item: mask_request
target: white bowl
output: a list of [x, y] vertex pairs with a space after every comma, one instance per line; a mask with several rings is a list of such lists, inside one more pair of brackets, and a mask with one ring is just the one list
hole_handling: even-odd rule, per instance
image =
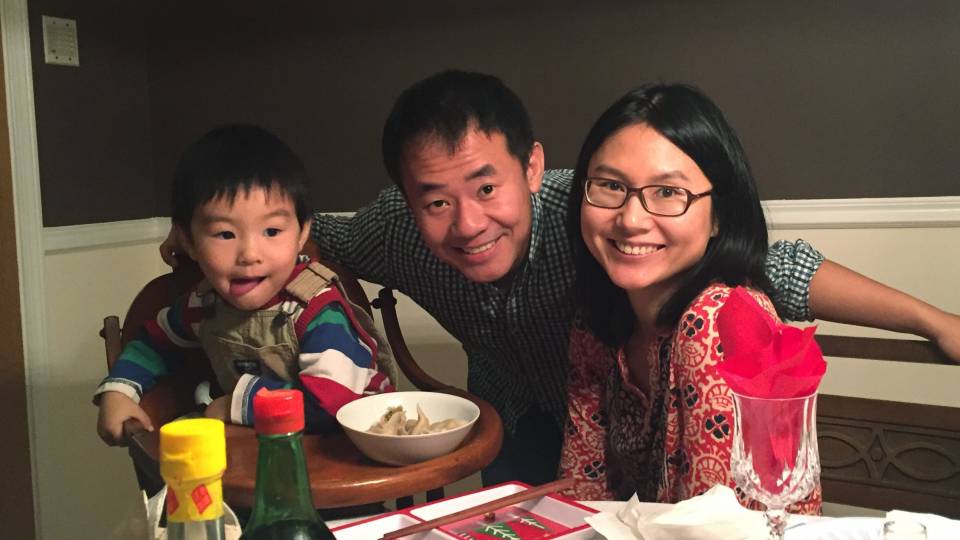
[[[437, 457], [453, 451], [468, 434], [479, 416], [479, 408], [473, 402], [458, 396], [435, 392], [412, 391], [408, 392], [393, 392], [367, 396], [348, 403], [338, 410], [337, 419], [347, 435], [362, 453], [373, 460], [392, 465], [408, 465]], [[382, 417], [389, 407], [402, 406], [408, 419], [417, 418], [417, 404], [432, 423], [448, 419], [460, 419], [466, 421], [465, 425], [442, 432], [419, 435], [391, 435], [368, 433], [368, 429]]]

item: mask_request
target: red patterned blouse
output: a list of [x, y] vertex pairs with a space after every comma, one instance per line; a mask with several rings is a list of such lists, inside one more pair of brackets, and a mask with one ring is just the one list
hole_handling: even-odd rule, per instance
[[[645, 351], [649, 368], [650, 394], [645, 394], [632, 383], [623, 350], [610, 350], [578, 322], [571, 331], [568, 391], [568, 416], [561, 459], [560, 476], [573, 476], [577, 483], [567, 494], [582, 500], [627, 499], [635, 492], [640, 500], [673, 503], [698, 495], [718, 483], [736, 488], [729, 470], [733, 433], [733, 400], [729, 389], [716, 369], [722, 355], [715, 317], [733, 288], [715, 283], [703, 291], [689, 306], [672, 332], [661, 332]], [[821, 505], [820, 484], [806, 500], [790, 508], [790, 512], [819, 514]], [[752, 294], [767, 311], [776, 317], [773, 305], [762, 292], [751, 290]], [[755, 502], [747, 500], [737, 489], [738, 496], [746, 506], [759, 507]]]

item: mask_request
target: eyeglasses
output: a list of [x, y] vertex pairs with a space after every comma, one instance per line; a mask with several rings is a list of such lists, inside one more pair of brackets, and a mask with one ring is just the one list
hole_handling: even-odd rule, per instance
[[597, 207], [609, 209], [615, 209], [620, 208], [625, 204], [631, 193], [637, 193], [642, 206], [648, 213], [659, 216], [672, 217], [683, 215], [694, 201], [710, 194], [712, 190], [696, 194], [687, 189], [680, 187], [661, 185], [650, 185], [637, 188], [632, 188], [619, 181], [603, 178], [587, 178], [584, 183], [585, 198], [588, 203]]

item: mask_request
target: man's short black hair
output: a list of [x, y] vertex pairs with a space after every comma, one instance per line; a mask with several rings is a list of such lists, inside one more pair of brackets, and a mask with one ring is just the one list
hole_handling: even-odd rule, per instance
[[172, 190], [172, 222], [189, 235], [194, 210], [207, 202], [222, 197], [232, 202], [240, 189], [246, 193], [256, 186], [268, 191], [275, 188], [293, 201], [299, 223], [303, 225], [310, 216], [307, 200], [307, 176], [301, 159], [280, 139], [265, 129], [254, 125], [236, 124], [218, 127], [207, 133], [188, 147], [182, 156], [175, 171]]
[[411, 144], [427, 141], [445, 142], [451, 153], [456, 151], [468, 128], [475, 127], [486, 134], [501, 133], [505, 136], [509, 153], [517, 159], [525, 170], [534, 143], [532, 126], [528, 113], [517, 95], [498, 78], [487, 74], [454, 70], [447, 70], [421, 80], [402, 92], [395, 102], [385, 124], [382, 139], [382, 152], [385, 166], [394, 183], [402, 189], [403, 161], [404, 153]]

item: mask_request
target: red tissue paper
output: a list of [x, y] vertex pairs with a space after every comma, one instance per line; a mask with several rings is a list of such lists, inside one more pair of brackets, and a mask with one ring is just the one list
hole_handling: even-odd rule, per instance
[[787, 471], [793, 471], [799, 460], [805, 460], [804, 445], [814, 424], [814, 399], [791, 399], [807, 397], [815, 393], [826, 369], [822, 353], [814, 338], [814, 326], [802, 329], [779, 323], [743, 288], [737, 286], [719, 311], [717, 325], [725, 359], [718, 366], [718, 370], [732, 391], [742, 397], [736, 398], [739, 441], [734, 442], [749, 458], [760, 485], [767, 493], [776, 494], [793, 489]]
[[717, 316], [718, 331], [723, 350], [724, 359], [718, 366], [718, 370], [733, 392], [742, 395], [771, 399], [780, 399], [806, 396], [815, 393], [826, 370], [826, 365], [821, 351], [814, 338], [815, 327], [799, 328], [779, 323], [757, 303], [747, 290], [738, 286], [732, 292]]

